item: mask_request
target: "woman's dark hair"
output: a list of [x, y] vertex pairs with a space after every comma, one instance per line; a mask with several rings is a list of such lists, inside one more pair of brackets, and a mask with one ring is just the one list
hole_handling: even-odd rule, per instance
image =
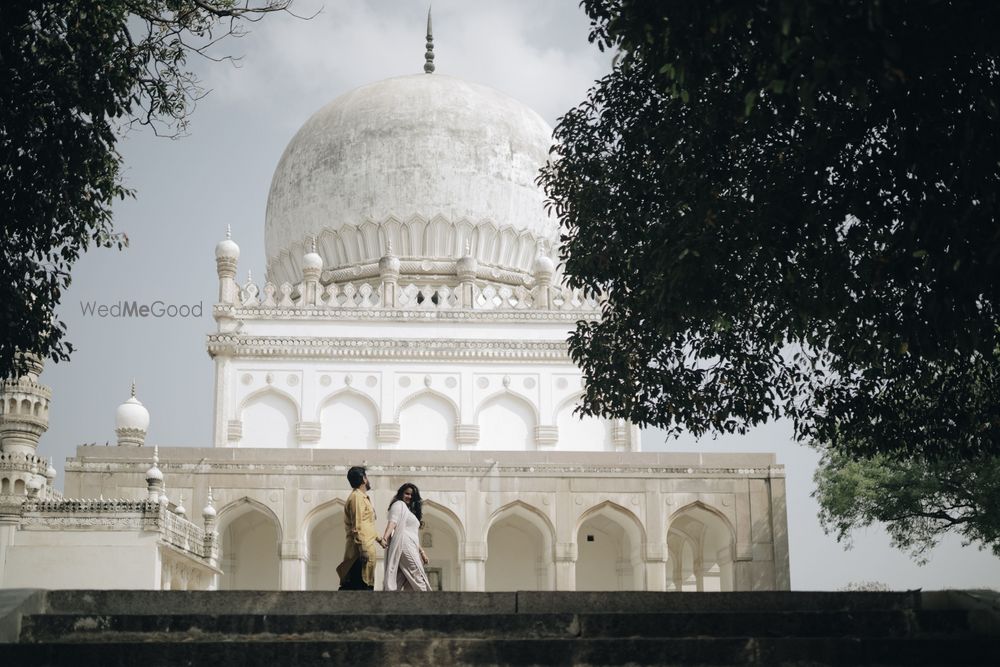
[[395, 501], [403, 501], [403, 496], [407, 488], [412, 489], [412, 493], [411, 502], [409, 508], [412, 514], [422, 523], [422, 500], [418, 488], [415, 484], [407, 482], [403, 484], [399, 489], [390, 503], [390, 508]]
[[347, 473], [347, 478], [352, 488], [358, 488], [363, 482], [366, 471], [365, 467], [355, 466], [349, 469]]

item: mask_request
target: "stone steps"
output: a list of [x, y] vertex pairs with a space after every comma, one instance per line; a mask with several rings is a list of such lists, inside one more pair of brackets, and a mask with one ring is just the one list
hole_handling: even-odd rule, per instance
[[291, 641], [287, 639], [257, 642], [232, 641], [190, 642], [135, 642], [12, 644], [4, 647], [4, 658], [12, 664], [43, 665], [96, 664], [105, 666], [212, 665], [216, 666], [333, 665], [547, 665], [995, 665], [1000, 651], [1000, 639], [923, 639], [787, 638], [557, 639], [386, 639], [346, 639], [334, 641]]
[[[454, 665], [1000, 665], [1000, 595], [993, 593], [812, 593], [790, 592], [738, 593], [593, 593], [579, 592], [449, 593], [94, 591], [27, 591], [17, 619], [17, 642], [0, 647], [6, 663], [40, 665], [84, 664], [121, 665], [281, 665], [285, 664]], [[10, 626], [11, 613], [0, 619]]]
[[471, 614], [459, 615], [379, 614], [341, 614], [153, 615], [39, 614], [22, 619], [21, 642], [78, 642], [157, 637], [157, 641], [203, 641], [238, 637], [247, 641], [282, 636], [313, 639], [364, 638], [387, 636], [487, 638], [519, 637], [526, 638], [607, 638], [762, 637], [766, 638], [852, 636], [860, 637], [975, 636], [974, 612], [959, 610], [935, 611], [790, 612], [764, 612], [751, 615], [741, 612], [572, 613]]

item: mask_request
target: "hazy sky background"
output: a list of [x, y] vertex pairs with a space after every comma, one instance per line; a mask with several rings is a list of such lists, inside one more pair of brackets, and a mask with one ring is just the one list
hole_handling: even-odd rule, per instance
[[[321, 13], [309, 22], [275, 14], [254, 25], [246, 38], [224, 42], [216, 53], [243, 55], [240, 67], [196, 59], [192, 61], [210, 94], [198, 104], [186, 137], [176, 140], [157, 138], [149, 130], [133, 131], [121, 145], [127, 185], [137, 190], [137, 197], [116, 207], [116, 227], [131, 239], [127, 251], [93, 250], [74, 268], [73, 283], [59, 311], [77, 348], [71, 363], [49, 364], [41, 380], [53, 388], [50, 429], [41, 442], [39, 454], [55, 457], [61, 483], [63, 462], [82, 443], [114, 441], [114, 409], [127, 397], [130, 379], [136, 378], [139, 397], [152, 413], [147, 442], [168, 446], [211, 446], [213, 366], [204, 348], [205, 335], [215, 327], [210, 312], [218, 289], [213, 250], [229, 223], [242, 250], [238, 278], [243, 283], [250, 268], [260, 280], [265, 270], [263, 243], [265, 204], [272, 174], [285, 145], [313, 112], [344, 92], [373, 81], [422, 71], [427, 3], [422, 0], [299, 0], [294, 7], [298, 14]], [[574, 0], [434, 0], [436, 71], [497, 88], [536, 109], [550, 123], [585, 97], [589, 85], [608, 70], [611, 57], [587, 43], [588, 21]], [[835, 589], [857, 581], [880, 581], [893, 588], [1000, 587], [1000, 560], [955, 538], [945, 540], [922, 568], [891, 546], [883, 530], [857, 533], [854, 550], [846, 551], [819, 528], [811, 478], [818, 458], [814, 452], [790, 442], [790, 427], [774, 423], [747, 436], [697, 442], [692, 439], [666, 441], [655, 431], [644, 433], [644, 448], [680, 451], [771, 451], [787, 467], [792, 584], [795, 589]], [[156, 301], [203, 305], [203, 317], [187, 319], [102, 319], [81, 314], [81, 302]]]

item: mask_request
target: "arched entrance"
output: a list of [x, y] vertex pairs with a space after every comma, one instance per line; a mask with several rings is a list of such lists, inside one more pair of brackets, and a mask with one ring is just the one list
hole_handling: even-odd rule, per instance
[[336, 571], [337, 565], [342, 561], [346, 542], [344, 519], [343, 502], [338, 500], [317, 509], [306, 521], [306, 546], [308, 557], [306, 569], [306, 590], [338, 590], [340, 581]]
[[280, 527], [277, 519], [271, 511], [258, 503], [244, 498], [224, 508], [219, 519], [221, 542], [220, 566], [223, 571], [219, 585], [220, 590], [278, 590], [280, 586]]
[[576, 590], [588, 591], [639, 590], [644, 588], [644, 566], [641, 550], [644, 540], [641, 526], [638, 520], [632, 513], [613, 503], [607, 502], [588, 511], [581, 517], [577, 534]]
[[730, 523], [723, 517], [701, 503], [694, 503], [677, 511], [671, 519], [667, 536], [667, 544], [671, 568], [668, 589], [680, 591], [733, 591], [733, 557], [735, 546], [734, 532]]
[[485, 568], [485, 591], [554, 590], [553, 533], [551, 526], [545, 518], [535, 510], [519, 501], [503, 508], [496, 513], [490, 523], [487, 540], [487, 558]]

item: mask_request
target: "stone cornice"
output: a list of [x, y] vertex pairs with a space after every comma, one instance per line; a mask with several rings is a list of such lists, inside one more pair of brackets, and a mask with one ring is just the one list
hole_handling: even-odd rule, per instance
[[297, 307], [246, 307], [223, 304], [214, 304], [212, 313], [216, 319], [224, 317], [247, 321], [388, 321], [415, 322], [488, 322], [574, 323], [578, 321], [598, 321], [601, 313], [594, 311], [561, 310], [501, 309], [493, 310], [439, 309], [336, 308], [328, 307], [301, 308]]
[[486, 360], [526, 363], [571, 363], [564, 341], [511, 341], [444, 339], [405, 339], [293, 336], [269, 336], [217, 333], [207, 336], [207, 349], [211, 356], [221, 355], [238, 357], [347, 359], [352, 360], [397, 360], [471, 362]]
[[[495, 474], [501, 477], [596, 477], [665, 478], [677, 479], [692, 478], [752, 478], [763, 479], [784, 477], [784, 465], [745, 467], [637, 465], [609, 464], [587, 464], [539, 463], [514, 465], [460, 464], [416, 465], [390, 465], [373, 463], [369, 460], [366, 468], [383, 476], [450, 476], [484, 478]], [[203, 461], [187, 463], [172, 461], [169, 468], [172, 475], [206, 474], [263, 475], [329, 475], [344, 476], [349, 466], [343, 464], [262, 462], [211, 462]], [[145, 464], [104, 459], [86, 460], [71, 458], [66, 461], [66, 473], [96, 473], [103, 472], [144, 474]]]

